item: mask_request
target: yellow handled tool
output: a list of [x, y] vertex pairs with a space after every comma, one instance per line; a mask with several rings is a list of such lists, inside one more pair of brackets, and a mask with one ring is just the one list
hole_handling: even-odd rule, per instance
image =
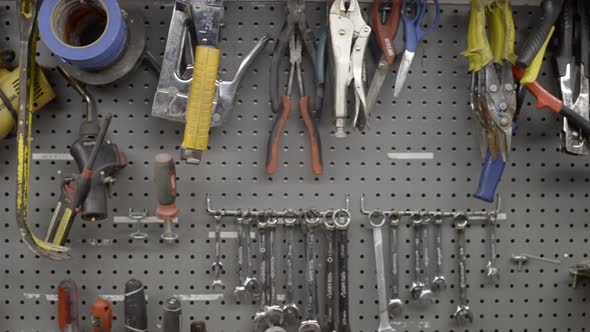
[[469, 71], [476, 73], [492, 61], [493, 57], [486, 31], [486, 19], [484, 7], [479, 0], [472, 0], [470, 4], [471, 9], [468, 32], [468, 48], [461, 54], [469, 59]]
[[488, 5], [487, 10], [488, 26], [488, 36], [492, 52], [494, 64], [502, 64], [504, 60], [514, 64], [517, 57], [514, 51], [515, 39], [515, 29], [511, 7], [511, 0], [496, 0]]
[[208, 149], [209, 133], [215, 90], [220, 52], [217, 46], [223, 7], [223, 0], [196, 0], [191, 3], [192, 19], [197, 36], [197, 45], [195, 53], [195, 61], [186, 117], [186, 122], [184, 136], [181, 148], [181, 159], [193, 164], [199, 164], [202, 158], [202, 152]]

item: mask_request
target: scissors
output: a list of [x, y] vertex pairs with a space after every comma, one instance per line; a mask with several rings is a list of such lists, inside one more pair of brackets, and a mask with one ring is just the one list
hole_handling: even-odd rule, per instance
[[[433, 22], [425, 29], [427, 30], [422, 29], [424, 19], [428, 0], [404, 0], [402, 9], [401, 18], [404, 23], [405, 29], [405, 40], [406, 46], [396, 80], [394, 91], [394, 96], [397, 97], [401, 91], [404, 85], [419, 42], [431, 32], [436, 27], [438, 27], [441, 12], [440, 7], [439, 0], [433, 0], [435, 5], [436, 15]], [[408, 7], [413, 5], [413, 9]]]

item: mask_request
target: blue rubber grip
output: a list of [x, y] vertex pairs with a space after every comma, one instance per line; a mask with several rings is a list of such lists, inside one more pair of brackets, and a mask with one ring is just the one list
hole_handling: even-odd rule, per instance
[[328, 30], [328, 25], [323, 25], [320, 31], [319, 40], [316, 53], [317, 62], [316, 63], [315, 74], [317, 83], [325, 83], [325, 69], [326, 67], [325, 62], [326, 58], [325, 53], [326, 53]]
[[477, 190], [474, 194], [474, 197], [490, 203], [494, 202], [496, 192], [498, 185], [501, 180], [505, 165], [505, 161], [499, 156], [495, 161], [492, 157], [488, 149], [483, 165]]

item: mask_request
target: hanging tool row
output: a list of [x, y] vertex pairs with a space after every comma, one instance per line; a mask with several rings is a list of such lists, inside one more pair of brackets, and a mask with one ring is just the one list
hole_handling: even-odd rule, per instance
[[[124, 308], [124, 332], [148, 332], [148, 315], [146, 305], [146, 293], [143, 283], [136, 279], [131, 279], [125, 283]], [[85, 327], [80, 330], [79, 290], [74, 280], [68, 279], [61, 281], [58, 287], [58, 324], [61, 331], [73, 332], [86, 331]], [[118, 328], [113, 328], [113, 310], [108, 300], [98, 297], [91, 306], [90, 322], [93, 332], [108, 332], [122, 330]], [[176, 297], [171, 297], [164, 304], [162, 310], [162, 321], [161, 326], [163, 332], [182, 332], [182, 310], [180, 301]], [[190, 324], [190, 332], [208, 332], [204, 321], [195, 321]]]

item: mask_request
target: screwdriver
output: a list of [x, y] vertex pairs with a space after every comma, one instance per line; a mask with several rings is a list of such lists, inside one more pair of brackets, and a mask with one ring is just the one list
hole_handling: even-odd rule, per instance
[[144, 288], [142, 282], [136, 279], [130, 279], [125, 286], [125, 298], [124, 302], [125, 318], [125, 332], [136, 332], [147, 331], [147, 315]]
[[61, 195], [58, 201], [50, 223], [48, 232], [45, 240], [51, 243], [61, 245], [65, 244], [73, 222], [76, 216], [81, 210], [81, 206], [85, 199], [90, 189], [90, 187], [94, 164], [101, 146], [103, 143], [112, 118], [110, 113], [106, 115], [93, 149], [87, 163], [83, 169], [82, 173], [69, 179], [63, 178], [61, 188]]
[[97, 298], [94, 302], [91, 309], [91, 321], [93, 328], [93, 332], [111, 332], [112, 324], [112, 315], [113, 317], [112, 309], [108, 301], [101, 298]]
[[58, 323], [60, 332], [78, 332], [78, 291], [76, 283], [70, 279], [62, 280], [58, 287]]
[[176, 178], [175, 163], [173, 158], [170, 154], [162, 153], [157, 155], [156, 154], [154, 166], [154, 180], [156, 187], [156, 193], [158, 201], [158, 205], [156, 210], [156, 214], [158, 218], [164, 221], [164, 232], [160, 237], [165, 241], [172, 242], [178, 238], [178, 235], [172, 232], [172, 228], [173, 222], [177, 217], [179, 210], [175, 203], [176, 199]]
[[180, 301], [174, 297], [169, 298], [164, 305], [162, 332], [181, 332], [182, 311]]

